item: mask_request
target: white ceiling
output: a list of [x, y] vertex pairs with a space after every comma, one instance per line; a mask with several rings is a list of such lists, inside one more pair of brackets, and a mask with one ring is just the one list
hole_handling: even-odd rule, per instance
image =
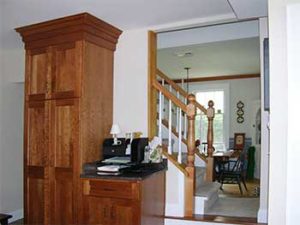
[[[191, 67], [190, 72], [190, 77], [204, 77], [226, 75], [251, 74], [256, 74], [260, 73], [259, 48], [259, 37], [253, 37], [251, 38], [222, 41], [221, 42], [207, 43], [195, 45], [167, 48], [158, 50], [158, 68], [160, 69], [170, 77], [176, 79], [186, 77], [186, 72], [185, 67]], [[193, 56], [181, 57], [175, 55], [180, 53], [191, 52]]]
[[267, 0], [230, 0], [231, 4], [237, 9], [232, 10], [231, 6], [227, 0], [1, 0], [0, 3], [5, 15], [2, 22], [15, 26], [21, 26], [82, 12], [89, 12], [102, 19], [124, 30], [150, 26], [200, 18], [206, 18], [224, 15], [231, 15], [233, 19], [236, 14], [241, 15], [242, 18], [249, 17], [266, 16], [267, 10], [266, 4]]
[[238, 19], [242, 19], [256, 17], [263, 17], [267, 15], [268, 13], [268, 4], [267, 0], [229, 0], [229, 2], [235, 13]]
[[225, 14], [231, 14], [233, 13], [227, 0], [1, 0], [1, 3], [4, 4], [5, 10], [12, 19], [12, 21], [16, 26], [20, 26], [65, 16], [86, 11], [124, 30], [160, 24], [168, 23], [202, 17], [202, 18]]

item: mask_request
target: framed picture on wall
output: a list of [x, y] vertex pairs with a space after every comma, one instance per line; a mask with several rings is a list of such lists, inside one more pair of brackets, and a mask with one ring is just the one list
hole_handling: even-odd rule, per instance
[[245, 133], [235, 133], [234, 136], [234, 150], [243, 150], [245, 145]]

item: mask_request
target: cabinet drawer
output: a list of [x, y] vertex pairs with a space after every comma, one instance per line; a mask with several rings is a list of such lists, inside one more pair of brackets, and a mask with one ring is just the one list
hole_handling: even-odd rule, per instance
[[95, 196], [108, 197], [120, 198], [129, 199], [134, 199], [138, 200], [140, 198], [139, 193], [139, 183], [135, 182], [119, 181], [93, 180], [84, 180], [84, 194], [87, 195]]

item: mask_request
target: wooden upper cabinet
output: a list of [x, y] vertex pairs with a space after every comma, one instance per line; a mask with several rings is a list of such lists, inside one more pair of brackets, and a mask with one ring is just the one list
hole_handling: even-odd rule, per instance
[[[112, 99], [113, 91], [113, 54], [121, 31], [109, 24], [87, 13], [83, 13], [23, 27], [15, 29], [20, 33], [25, 44], [26, 56], [25, 85], [24, 168], [24, 188], [25, 212], [24, 219], [26, 224], [58, 224], [62, 225], [77, 224], [81, 206], [81, 187], [79, 181], [83, 162], [98, 160], [100, 155], [99, 147], [105, 137], [109, 137], [109, 131], [112, 121], [113, 103]], [[91, 207], [98, 207], [101, 212], [101, 206], [90, 200]], [[103, 224], [109, 224], [106, 220], [108, 215], [105, 210]], [[96, 219], [91, 218], [90, 222], [98, 221], [98, 214]]]
[[52, 48], [52, 52], [53, 56], [51, 79], [50, 84], [51, 82], [51, 98], [55, 99], [60, 98], [65, 98], [80, 97], [80, 77], [82, 70], [81, 63], [82, 57], [80, 53], [82, 49], [82, 42], [73, 43], [62, 44]]
[[27, 26], [15, 29], [20, 33], [25, 44], [26, 54], [26, 100], [32, 100], [55, 99], [79, 97], [82, 95], [82, 83], [87, 75], [84, 70], [85, 66], [84, 64], [93, 59], [86, 59], [85, 50], [85, 43], [90, 43], [112, 52], [115, 50], [119, 35], [122, 34], [120, 30], [93, 16], [87, 13], [84, 13], [76, 15], [45, 22]]
[[50, 72], [50, 67], [48, 67], [50, 64], [50, 55], [46, 48], [41, 48], [43, 49], [38, 49], [32, 50], [27, 52], [26, 61], [27, 59], [26, 67], [27, 65], [26, 74], [27, 72], [26, 81], [26, 94], [27, 100], [42, 100], [47, 98], [46, 96], [48, 93], [48, 79]]

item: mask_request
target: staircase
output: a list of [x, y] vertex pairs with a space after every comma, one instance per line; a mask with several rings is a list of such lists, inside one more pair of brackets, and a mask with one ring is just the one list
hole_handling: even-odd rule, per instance
[[[184, 216], [191, 216], [194, 214], [204, 214], [206, 210], [210, 208], [218, 199], [218, 191], [220, 184], [213, 182], [213, 135], [214, 103], [209, 101], [207, 109], [197, 102], [193, 94], [189, 94], [181, 87], [174, 82], [157, 68], [151, 77], [150, 104], [150, 121], [149, 126], [151, 131], [149, 137], [158, 136], [161, 140], [164, 155], [172, 165], [182, 176], [184, 181], [184, 186], [180, 189], [185, 193], [181, 193], [184, 197], [183, 207], [184, 209]], [[206, 115], [208, 120], [207, 141], [207, 152], [203, 153], [198, 150], [195, 145], [195, 129], [201, 129], [195, 125], [195, 117], [197, 109], [201, 111]]]

